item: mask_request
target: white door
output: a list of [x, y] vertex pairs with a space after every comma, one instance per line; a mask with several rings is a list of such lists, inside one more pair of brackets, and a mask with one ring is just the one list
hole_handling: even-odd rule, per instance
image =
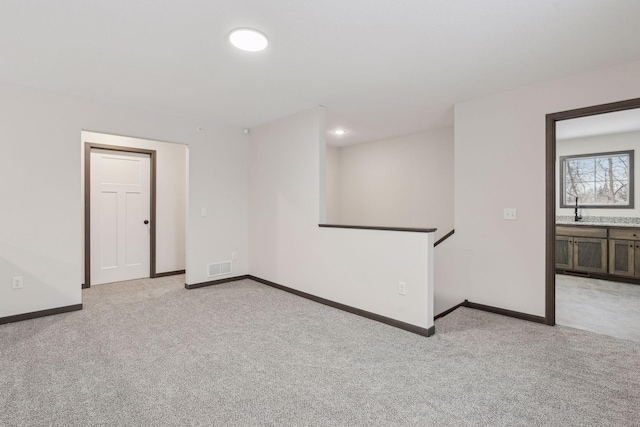
[[150, 158], [149, 154], [128, 153], [108, 150], [92, 149], [90, 159], [91, 163], [90, 170], [90, 198], [90, 247], [91, 285], [150, 277]]

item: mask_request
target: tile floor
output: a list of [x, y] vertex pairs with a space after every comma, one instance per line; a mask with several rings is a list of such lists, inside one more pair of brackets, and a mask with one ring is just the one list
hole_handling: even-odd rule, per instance
[[556, 275], [556, 324], [640, 342], [640, 285], [636, 285], [565, 275]]

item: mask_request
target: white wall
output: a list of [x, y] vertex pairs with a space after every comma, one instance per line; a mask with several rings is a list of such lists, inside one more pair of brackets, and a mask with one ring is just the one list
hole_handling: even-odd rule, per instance
[[[7, 83], [0, 83], [0, 183], [0, 198], [2, 205], [0, 212], [0, 317], [81, 303], [82, 218], [81, 163], [81, 129], [188, 144], [190, 151], [189, 180], [191, 184], [189, 197], [187, 282], [192, 283], [206, 281], [206, 263], [229, 258], [232, 251], [238, 251], [234, 274], [248, 274], [248, 237], [247, 230], [248, 138], [240, 130], [112, 104], [108, 104]], [[11, 290], [11, 276], [24, 275], [24, 290]], [[209, 207], [208, 217], [200, 217], [200, 207]], [[197, 126], [205, 127], [202, 133], [197, 132]]]
[[[627, 132], [620, 133], [579, 138], [560, 140], [556, 142], [556, 215], [574, 216], [574, 208], [560, 208], [561, 193], [560, 189], [559, 172], [559, 158], [562, 156], [630, 150], [635, 150], [634, 157], [634, 177], [640, 177], [640, 132]], [[636, 201], [634, 209], [614, 209], [580, 208], [580, 213], [583, 217], [594, 216], [625, 217], [640, 216], [640, 199], [638, 198], [640, 194], [639, 185], [634, 185], [634, 200]]]
[[340, 223], [339, 212], [340, 170], [340, 159], [339, 155], [340, 151], [340, 147], [326, 145], [326, 222], [330, 224], [336, 224]]
[[327, 156], [327, 173], [331, 172], [333, 162], [338, 161], [338, 183], [335, 188], [327, 187], [327, 200], [334, 198], [333, 191], [338, 191], [337, 223], [344, 224], [425, 228], [437, 228], [435, 236], [436, 241], [454, 228], [454, 141], [453, 128], [448, 128], [338, 148], [338, 156]]
[[[84, 142], [155, 150], [157, 167], [156, 174], [156, 211], [156, 272], [160, 273], [184, 270], [186, 266], [186, 207], [188, 150], [186, 145], [130, 137], [83, 131], [81, 135], [81, 158], [84, 159]], [[81, 182], [82, 203], [84, 203], [84, 178]], [[84, 175], [84, 163], [81, 171]]]
[[[455, 105], [455, 235], [436, 249], [447, 248], [438, 254], [438, 266], [444, 265], [448, 275], [436, 286], [436, 313], [461, 302], [466, 298], [470, 301], [541, 316], [545, 314], [545, 114], [640, 97], [640, 61], [460, 103]], [[506, 221], [502, 219], [504, 207], [517, 208], [517, 221]]]
[[[318, 107], [254, 129], [251, 133], [249, 226], [250, 232], [250, 269], [252, 275], [315, 295], [425, 328], [433, 325], [432, 293], [433, 289], [433, 275], [432, 256], [433, 234], [345, 229], [318, 228], [323, 196], [321, 189], [325, 179], [324, 157], [325, 113], [324, 108]], [[398, 295], [398, 280], [407, 282], [407, 296]]]

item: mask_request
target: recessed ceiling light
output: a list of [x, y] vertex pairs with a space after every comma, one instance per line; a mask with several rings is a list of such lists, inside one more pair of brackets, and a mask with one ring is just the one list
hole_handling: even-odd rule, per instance
[[239, 28], [232, 30], [229, 36], [230, 42], [236, 47], [242, 50], [253, 52], [264, 50], [268, 45], [268, 39], [265, 34], [257, 30], [249, 28]]
[[339, 135], [343, 135], [346, 134], [346, 130], [340, 129], [338, 129], [334, 131], [335, 134], [341, 136]]

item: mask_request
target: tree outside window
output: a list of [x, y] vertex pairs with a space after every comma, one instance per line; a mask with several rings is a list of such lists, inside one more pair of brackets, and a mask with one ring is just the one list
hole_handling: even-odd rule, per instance
[[597, 208], [633, 208], [633, 150], [620, 152], [602, 153], [560, 157], [560, 162], [562, 181], [562, 207], [573, 207], [577, 196], [579, 205]]

